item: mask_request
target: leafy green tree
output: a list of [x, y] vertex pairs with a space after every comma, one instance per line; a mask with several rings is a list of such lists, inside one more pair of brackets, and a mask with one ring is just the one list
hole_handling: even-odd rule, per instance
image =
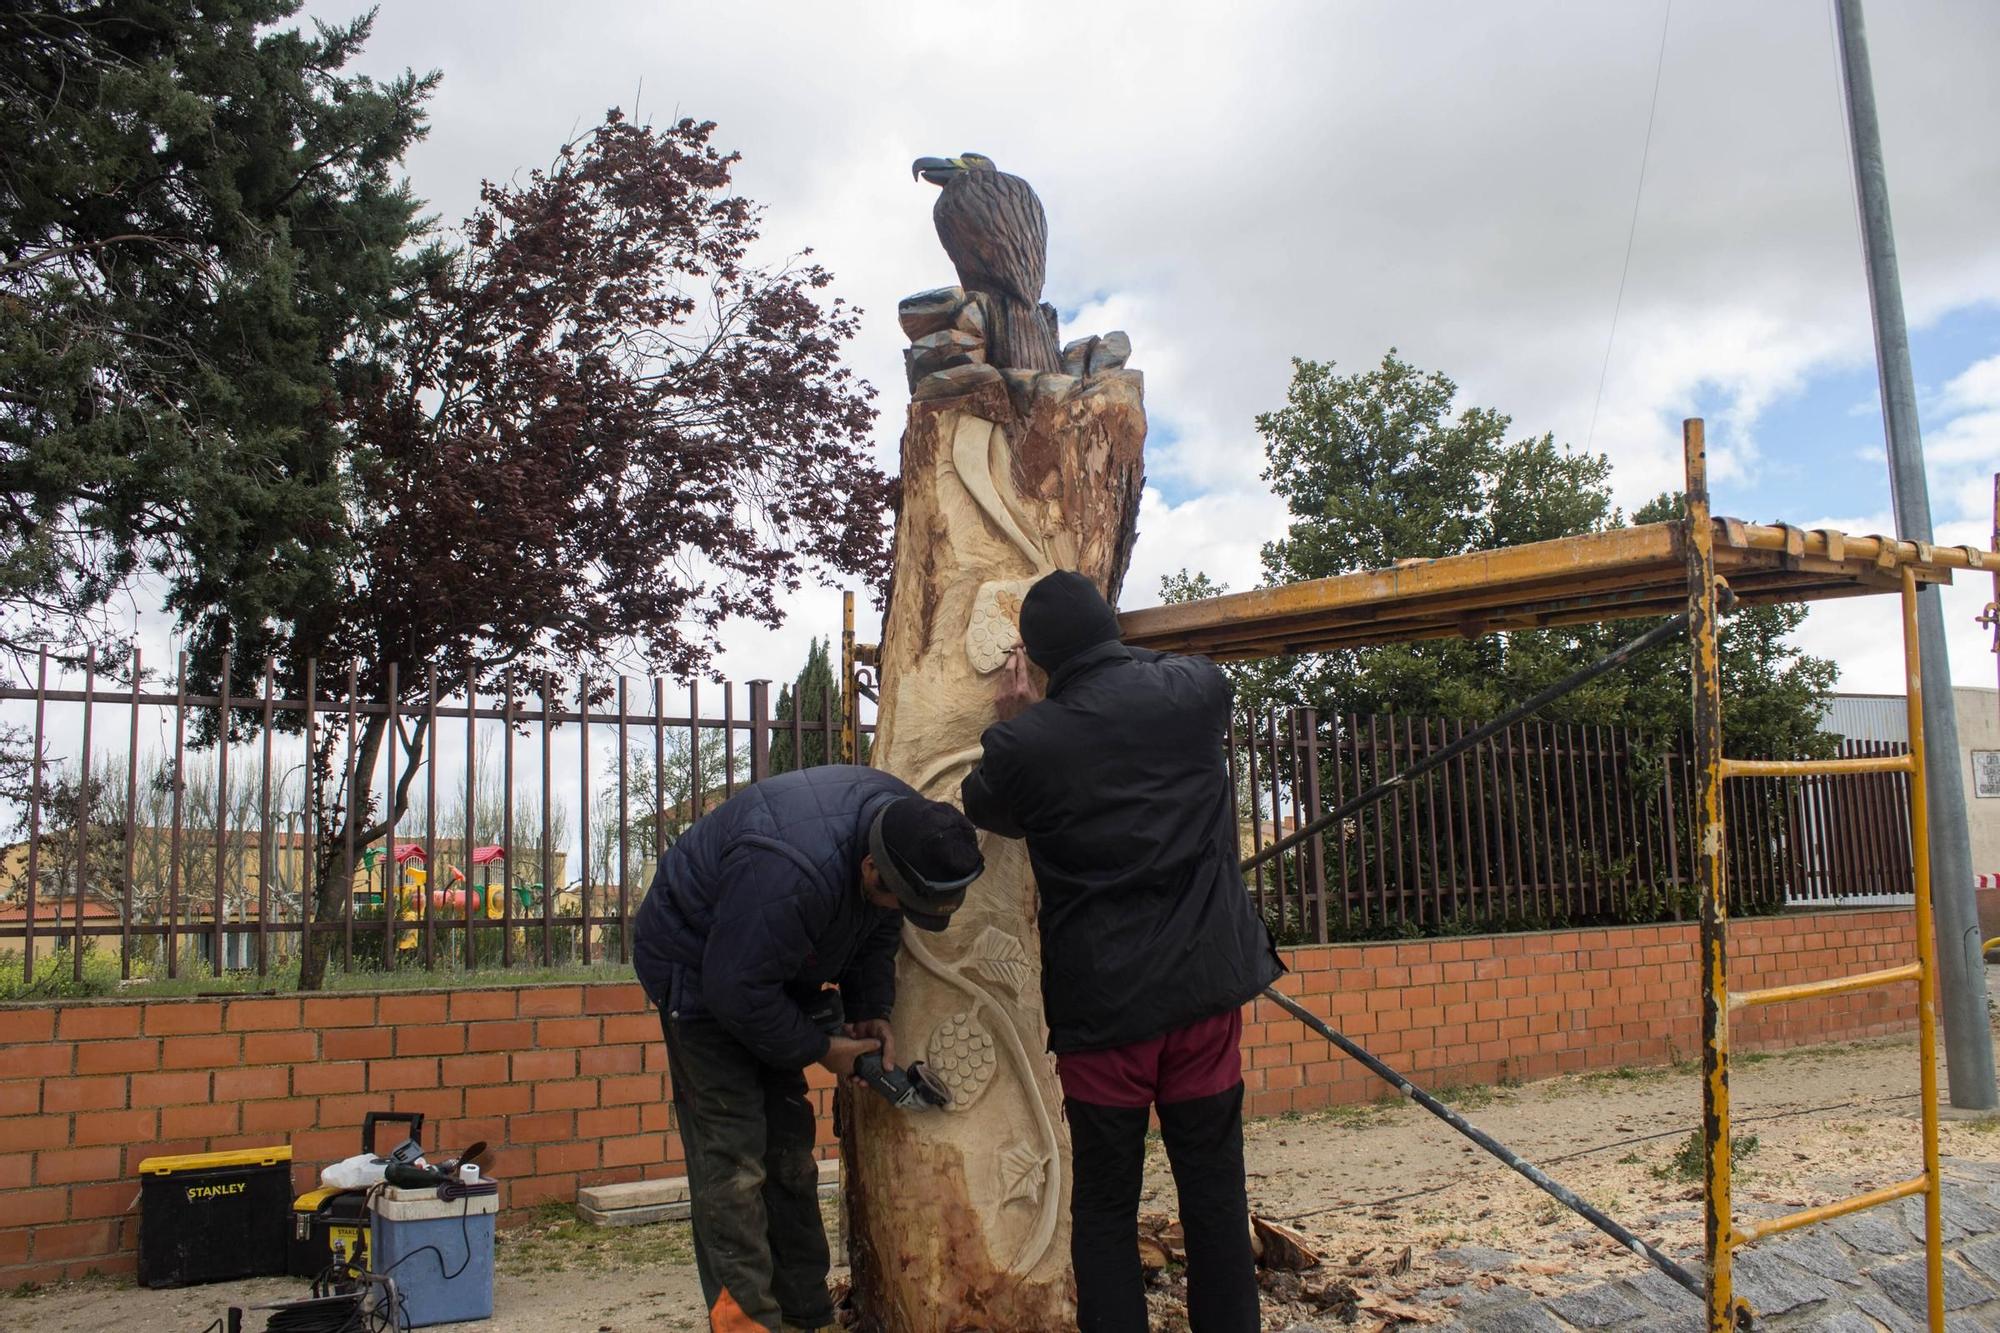
[[405, 74], [384, 84], [343, 72], [367, 40], [373, 14], [306, 33], [272, 27], [298, 10], [298, 0], [222, 0], [137, 4], [115, 0], [29, 0], [0, 7], [0, 489], [0, 645], [18, 652], [40, 642], [72, 650], [101, 632], [104, 601], [149, 565], [168, 583], [175, 608], [190, 612], [214, 588], [290, 589], [337, 584], [351, 550], [338, 521], [348, 482], [336, 465], [340, 385], [372, 359], [377, 334], [429, 257], [419, 246], [418, 203], [395, 175], [405, 149], [424, 133], [423, 106], [438, 76]]
[[[1455, 409], [1456, 385], [1442, 374], [1418, 370], [1391, 351], [1375, 369], [1340, 377], [1330, 363], [1297, 360], [1285, 407], [1256, 418], [1267, 456], [1266, 476], [1292, 516], [1287, 532], [1262, 550], [1265, 584], [1273, 585], [1455, 554], [1600, 531], [1625, 522], [1610, 500], [1608, 459], [1559, 446], [1549, 434], [1510, 440], [1511, 418], [1487, 408]], [[1623, 620], [1601, 624], [1325, 653], [1269, 664], [1240, 680], [1238, 693], [1333, 711], [1489, 718], [1647, 630], [1655, 621]], [[1798, 652], [1785, 639], [1804, 617], [1803, 606], [1748, 609], [1726, 621], [1722, 636], [1727, 747], [1737, 754], [1806, 754], [1824, 747], [1817, 723], [1837, 673], [1833, 663]], [[1554, 720], [1638, 726], [1663, 742], [1686, 728], [1689, 714], [1686, 648], [1673, 644], [1562, 698], [1544, 714]], [[1632, 516], [1635, 522], [1665, 521], [1678, 515], [1677, 498], [1663, 495]], [[1188, 596], [1207, 580], [1185, 574], [1162, 594]]]

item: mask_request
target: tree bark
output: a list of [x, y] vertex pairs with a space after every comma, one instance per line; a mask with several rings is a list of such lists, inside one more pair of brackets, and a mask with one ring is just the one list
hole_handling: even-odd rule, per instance
[[[894, 1019], [899, 1061], [926, 1060], [954, 1091], [945, 1111], [900, 1112], [868, 1094], [854, 1094], [844, 1147], [855, 1299], [864, 1327], [884, 1333], [962, 1333], [966, 1330], [1056, 1330], [1075, 1327], [1068, 1236], [1068, 1147], [1053, 1059], [1046, 1053], [1033, 882], [1022, 843], [982, 834], [987, 869], [944, 934], [906, 929]], [[1130, 550], [1142, 481], [1142, 378], [1114, 363], [1091, 370], [1087, 353], [1076, 362], [1083, 375], [993, 370], [979, 357], [918, 379], [902, 445], [903, 500], [897, 527], [895, 572], [881, 643], [882, 697], [873, 762], [934, 798], [956, 802], [959, 783], [979, 758], [979, 735], [993, 720], [993, 675], [1016, 640], [1019, 600], [1035, 579], [1055, 568], [1079, 569], [1115, 597]]]

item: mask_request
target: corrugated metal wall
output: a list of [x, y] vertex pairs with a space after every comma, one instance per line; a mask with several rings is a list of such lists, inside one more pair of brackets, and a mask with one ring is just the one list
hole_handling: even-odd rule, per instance
[[1906, 700], [1900, 695], [1835, 694], [1830, 701], [1823, 726], [1825, 730], [1855, 741], [1906, 743], [1908, 739]]

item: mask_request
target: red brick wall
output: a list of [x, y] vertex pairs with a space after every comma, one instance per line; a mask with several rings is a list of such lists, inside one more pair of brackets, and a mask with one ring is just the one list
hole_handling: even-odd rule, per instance
[[[95, 1270], [127, 1273], [135, 1264], [137, 1165], [146, 1156], [292, 1143], [296, 1185], [309, 1188], [323, 1163], [355, 1152], [365, 1111], [423, 1110], [427, 1145], [457, 1148], [486, 1139], [510, 1209], [573, 1198], [578, 1186], [680, 1173], [680, 1147], [671, 1126], [658, 1022], [635, 985], [604, 985], [307, 997], [83, 1002], [53, 1006], [0, 1006], [0, 1288]], [[1694, 927], [1664, 926], [1292, 950], [1284, 988], [1405, 1072], [1439, 1087], [1690, 1057], [1698, 1050]], [[1732, 927], [1732, 984], [1779, 984], [1892, 965], [1914, 956], [1908, 911], [1858, 911], [1747, 921]], [[1296, 1021], [1262, 1001], [1252, 1007], [1244, 1035], [1253, 1115], [1377, 1097], [1382, 1089]], [[1915, 1022], [1909, 987], [1736, 1014], [1738, 1049], [1844, 1039], [1902, 1030]], [[828, 1139], [826, 1079], [814, 1080]]]
[[[1568, 1072], [1697, 1059], [1700, 1052], [1697, 928], [1690, 924], [1489, 936], [1288, 950], [1293, 971], [1278, 986], [1414, 1081], [1431, 1088], [1545, 1078]], [[1792, 915], [1741, 920], [1729, 928], [1731, 989], [1764, 988], [1901, 965], [1915, 960], [1913, 913], [1905, 908]], [[1255, 1116], [1380, 1097], [1382, 1084], [1274, 1004], [1260, 999], [1246, 1017], [1248, 1107]], [[1789, 1004], [1737, 1010], [1731, 1016], [1732, 1050], [1769, 1049], [1890, 1034], [1916, 1025], [1915, 987], [1907, 985]]]

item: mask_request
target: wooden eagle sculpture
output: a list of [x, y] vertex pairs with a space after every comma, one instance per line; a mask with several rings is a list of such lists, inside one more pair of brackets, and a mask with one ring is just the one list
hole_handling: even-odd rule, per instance
[[924, 157], [913, 162], [912, 176], [942, 187], [932, 214], [939, 239], [956, 269], [962, 289], [987, 296], [987, 353], [989, 363], [999, 368], [1057, 372], [1061, 365], [1053, 310], [1040, 303], [1046, 268], [1047, 224], [1042, 204], [1026, 180], [999, 171], [989, 157], [969, 152], [955, 158]]

